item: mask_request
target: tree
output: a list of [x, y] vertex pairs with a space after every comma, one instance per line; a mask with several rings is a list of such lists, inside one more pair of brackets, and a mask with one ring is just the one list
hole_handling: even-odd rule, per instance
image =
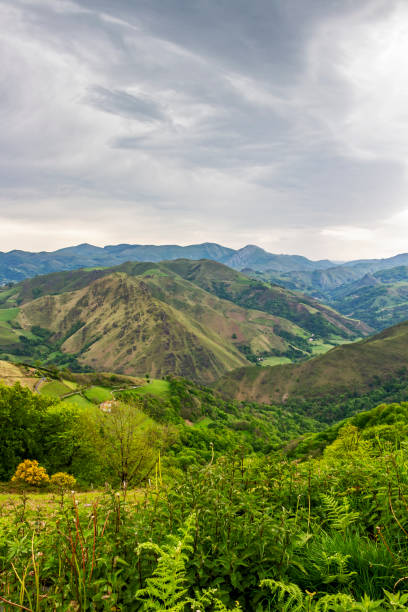
[[157, 424], [140, 410], [140, 405], [132, 405], [119, 402], [113, 402], [109, 413], [99, 410], [93, 413], [96, 420], [94, 424], [95, 444], [100, 461], [104, 463], [113, 481], [124, 487], [139, 484], [148, 477], [158, 459], [159, 451], [163, 450], [175, 441], [176, 436], [174, 428]]
[[53, 401], [39, 395], [35, 395], [26, 388], [21, 387], [19, 382], [12, 387], [0, 385], [0, 479], [9, 479], [19, 463], [25, 459], [35, 456], [42, 461], [42, 444], [41, 427], [46, 418], [48, 409]]

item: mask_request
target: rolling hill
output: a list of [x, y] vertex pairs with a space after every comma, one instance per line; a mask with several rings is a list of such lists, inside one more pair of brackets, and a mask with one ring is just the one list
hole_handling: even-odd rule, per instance
[[218, 381], [217, 386], [222, 392], [231, 397], [268, 403], [285, 403], [295, 400], [323, 400], [329, 404], [342, 395], [349, 397], [365, 393], [397, 377], [407, 379], [408, 359], [408, 322], [404, 322], [367, 339], [350, 344], [339, 346], [322, 355], [302, 363], [260, 368], [256, 367], [242, 368], [229, 373]]
[[146, 373], [159, 378], [168, 374], [181, 375], [204, 382], [212, 382], [228, 371], [243, 366], [264, 356], [290, 354], [304, 358], [310, 356], [314, 342], [319, 341], [336, 343], [354, 339], [369, 332], [369, 328], [356, 321], [348, 319], [312, 300], [249, 278], [221, 264], [209, 261], [178, 260], [173, 262], [151, 263], [128, 263], [109, 269], [69, 271], [29, 279], [13, 287], [0, 290], [0, 354], [5, 356], [40, 360], [81, 369], [85, 367], [142, 376]]

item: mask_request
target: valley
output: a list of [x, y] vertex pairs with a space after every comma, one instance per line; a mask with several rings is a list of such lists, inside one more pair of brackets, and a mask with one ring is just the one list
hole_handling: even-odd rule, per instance
[[[408, 595], [403, 589], [393, 592], [397, 580], [404, 580], [407, 544], [399, 534], [408, 490], [406, 443], [408, 439], [408, 324], [404, 316], [405, 266], [375, 270], [331, 290], [329, 303], [267, 279], [268, 273], [237, 270], [213, 259], [174, 258], [166, 261], [126, 262], [112, 267], [94, 266], [37, 276], [0, 288], [0, 507], [0, 585], [6, 607], [16, 602], [30, 610], [36, 592], [47, 609], [55, 601], [63, 608], [77, 601], [80, 609], [106, 609], [169, 610], [194, 608], [230, 612], [248, 610], [294, 612], [329, 609], [354, 612], [365, 602], [373, 609], [391, 610]], [[23, 548], [20, 530], [23, 525], [32, 547]], [[284, 266], [294, 261], [282, 259], [280, 278], [289, 278]], [[239, 267], [249, 251], [233, 256]], [[400, 316], [403, 322], [375, 332]]]

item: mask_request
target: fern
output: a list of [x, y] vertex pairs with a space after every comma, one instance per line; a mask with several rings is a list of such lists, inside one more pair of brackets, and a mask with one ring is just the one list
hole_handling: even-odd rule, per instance
[[[384, 600], [372, 600], [366, 594], [359, 603], [350, 595], [343, 593], [328, 594], [313, 602], [314, 593], [307, 592], [305, 597], [298, 586], [292, 583], [288, 584], [270, 579], [261, 580], [260, 586], [269, 588], [273, 594], [278, 596], [279, 612], [381, 612], [389, 608], [384, 606]], [[386, 593], [388, 597], [391, 594]]]
[[355, 601], [350, 595], [339, 593], [334, 594], [326, 595], [317, 601], [313, 609], [314, 612], [350, 612], [351, 610], [355, 610]]
[[151, 542], [142, 543], [136, 550], [137, 554], [147, 551], [152, 552], [158, 556], [157, 565], [151, 577], [146, 580], [147, 586], [143, 589], [139, 589], [136, 594], [136, 598], [144, 603], [143, 610], [178, 612], [183, 611], [188, 601], [186, 597], [187, 593], [185, 571], [185, 565], [189, 555], [193, 550], [191, 544], [193, 540], [192, 531], [196, 516], [192, 513], [186, 522], [185, 527], [181, 529], [181, 537], [178, 541], [172, 537], [172, 543], [162, 548]]
[[[330, 555], [323, 551], [321, 553], [325, 568], [325, 574], [322, 578], [324, 583], [329, 584], [336, 581], [341, 584], [346, 584], [350, 582], [352, 576], [357, 575], [355, 571], [347, 572], [347, 567], [348, 561], [351, 557], [351, 555], [344, 555], [339, 552]], [[333, 567], [334, 565], [335, 573], [331, 573]]]
[[186, 598], [186, 601], [191, 607], [192, 610], [197, 610], [199, 611], [208, 609], [210, 605], [212, 610], [215, 612], [242, 612], [242, 608], [237, 601], [234, 608], [230, 609], [225, 606], [222, 601], [218, 599], [215, 595], [217, 590], [212, 588], [206, 590], [201, 594], [196, 594], [197, 599]]
[[351, 511], [349, 503], [347, 499], [343, 499], [341, 503], [338, 501], [331, 495], [322, 494], [321, 499], [329, 520], [331, 527], [340, 531], [344, 531], [360, 517], [359, 513]]
[[299, 587], [295, 584], [291, 583], [287, 584], [283, 582], [270, 579], [263, 579], [260, 584], [261, 588], [268, 588], [272, 593], [277, 595], [277, 600], [279, 604], [281, 604], [280, 612], [301, 612], [304, 608], [304, 597]]

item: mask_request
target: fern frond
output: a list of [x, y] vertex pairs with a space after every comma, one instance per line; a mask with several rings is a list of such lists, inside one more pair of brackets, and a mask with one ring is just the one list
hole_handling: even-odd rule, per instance
[[196, 516], [192, 513], [186, 522], [185, 527], [181, 529], [181, 536], [179, 540], [172, 538], [171, 543], [161, 548], [155, 544], [148, 542], [140, 544], [136, 550], [137, 555], [149, 550], [158, 556], [157, 565], [151, 577], [146, 580], [147, 587], [137, 590], [136, 599], [143, 602], [143, 609], [157, 612], [166, 610], [170, 612], [182, 612], [188, 602], [186, 598], [188, 589], [184, 586], [186, 581], [185, 572], [185, 565], [188, 558], [188, 553], [192, 552], [191, 544], [193, 540], [192, 531]]
[[283, 582], [270, 579], [265, 579], [260, 582], [260, 586], [269, 589], [272, 593], [277, 595], [277, 600], [281, 605], [280, 612], [301, 612], [304, 608], [304, 597], [299, 587], [295, 584], [291, 583], [287, 584]]
[[326, 612], [343, 610], [348, 612], [354, 609], [354, 605], [355, 601], [350, 595], [339, 593], [334, 594], [326, 595], [317, 601], [314, 608], [315, 612]]
[[351, 511], [349, 503], [347, 499], [343, 499], [341, 503], [335, 499], [332, 495], [322, 494], [321, 497], [323, 505], [328, 517], [331, 527], [337, 530], [342, 531], [346, 529], [360, 517], [359, 513]]

